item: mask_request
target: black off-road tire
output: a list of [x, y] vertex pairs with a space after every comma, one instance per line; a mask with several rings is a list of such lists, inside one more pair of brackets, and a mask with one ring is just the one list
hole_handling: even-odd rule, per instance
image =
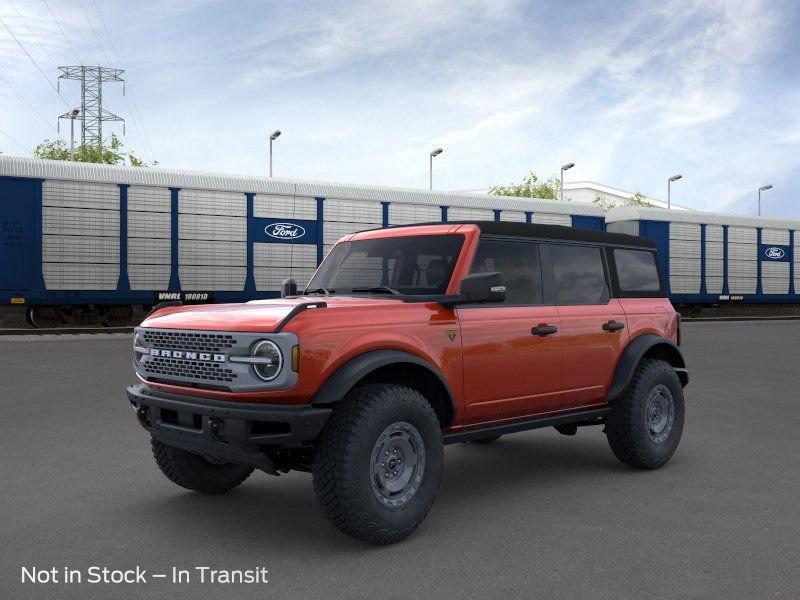
[[151, 437], [152, 450], [156, 462], [163, 474], [172, 482], [186, 489], [206, 494], [219, 494], [227, 492], [245, 481], [254, 470], [250, 467], [228, 463], [220, 464], [214, 464], [200, 456], [182, 449], [167, 445]]
[[498, 440], [503, 435], [499, 434], [495, 435], [473, 440], [472, 439], [472, 443], [484, 445], [490, 444]]
[[[654, 359], [643, 359], [637, 367], [633, 377], [624, 394], [612, 403], [612, 410], [606, 418], [606, 434], [612, 451], [620, 461], [634, 467], [652, 469], [661, 467], [669, 460], [677, 448], [682, 434], [685, 411], [683, 389], [679, 379], [672, 367], [666, 361]], [[661, 420], [655, 421], [655, 417], [667, 413], [662, 410], [654, 413], [651, 402], [663, 402], [667, 397], [673, 406], [671, 424], [659, 432], [654, 432]]]
[[[401, 541], [414, 531], [425, 518], [432, 506], [440, 485], [443, 465], [443, 447], [440, 423], [429, 402], [417, 391], [400, 385], [370, 384], [353, 389], [334, 409], [315, 446], [313, 468], [314, 489], [318, 502], [331, 523], [345, 534], [375, 544], [388, 544]], [[424, 459], [414, 463], [424, 465], [421, 472], [417, 469], [408, 481], [414, 482], [406, 493], [407, 497], [398, 505], [386, 506], [394, 500], [381, 497], [379, 476], [373, 471], [381, 465], [374, 457], [382, 457], [386, 432], [392, 428], [408, 426], [418, 434], [412, 448], [424, 448]]]

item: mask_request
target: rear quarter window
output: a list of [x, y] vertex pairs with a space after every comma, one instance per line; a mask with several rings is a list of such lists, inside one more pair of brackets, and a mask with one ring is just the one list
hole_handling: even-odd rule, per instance
[[620, 291], [640, 294], [650, 292], [657, 294], [661, 291], [662, 285], [654, 253], [648, 251], [624, 249], [613, 249], [613, 255], [616, 271], [617, 281]]

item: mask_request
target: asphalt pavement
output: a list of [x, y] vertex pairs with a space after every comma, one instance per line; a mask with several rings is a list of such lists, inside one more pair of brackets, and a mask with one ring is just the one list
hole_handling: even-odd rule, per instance
[[[177, 488], [159, 473], [150, 454], [147, 435], [137, 424], [123, 390], [134, 378], [130, 364], [130, 336], [82, 336], [0, 339], [0, 449], [0, 599], [215, 598], [428, 598], [755, 599], [800, 597], [800, 371], [800, 321], [685, 324], [683, 347], [691, 374], [684, 437], [673, 461], [658, 471], [637, 471], [616, 462], [599, 427], [586, 428], [570, 438], [549, 429], [511, 435], [492, 445], [448, 446], [441, 492], [428, 519], [408, 541], [390, 547], [372, 547], [343, 536], [327, 524], [314, 501], [309, 474], [293, 473], [278, 478], [257, 474], [227, 496], [205, 497]], [[199, 566], [222, 570], [267, 568], [269, 583], [199, 583]], [[144, 570], [168, 577], [137, 584], [87, 583], [91, 567]], [[79, 571], [83, 583], [21, 583], [23, 568], [55, 569], [60, 580], [65, 567]], [[171, 583], [172, 567], [190, 571], [191, 583]]]

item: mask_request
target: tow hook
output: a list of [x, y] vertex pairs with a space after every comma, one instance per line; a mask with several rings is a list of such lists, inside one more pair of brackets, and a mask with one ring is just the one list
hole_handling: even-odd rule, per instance
[[212, 438], [222, 442], [222, 421], [218, 419], [214, 418], [209, 418], [208, 423]]

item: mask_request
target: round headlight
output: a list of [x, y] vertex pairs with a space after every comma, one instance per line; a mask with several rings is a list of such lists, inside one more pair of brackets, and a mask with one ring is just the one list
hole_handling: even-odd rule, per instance
[[280, 373], [282, 366], [283, 359], [281, 351], [276, 344], [268, 340], [262, 340], [254, 346], [251, 353], [253, 358], [260, 359], [252, 364], [254, 371], [259, 378], [265, 381], [271, 381]]

